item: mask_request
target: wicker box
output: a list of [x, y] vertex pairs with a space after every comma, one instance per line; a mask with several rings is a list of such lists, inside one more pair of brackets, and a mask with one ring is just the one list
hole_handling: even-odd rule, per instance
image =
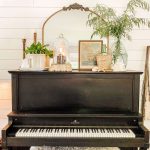
[[99, 71], [108, 71], [112, 70], [112, 56], [110, 54], [106, 54], [105, 52], [105, 54], [101, 53], [102, 54], [97, 54], [96, 59], [97, 59], [97, 63]]

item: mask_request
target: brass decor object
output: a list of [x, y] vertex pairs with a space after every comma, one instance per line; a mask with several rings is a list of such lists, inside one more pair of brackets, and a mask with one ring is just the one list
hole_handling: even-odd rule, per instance
[[34, 44], [37, 44], [37, 33], [35, 32], [33, 36], [34, 42]]
[[71, 5], [67, 7], [63, 7], [64, 12], [65, 11], [73, 9], [75, 9], [83, 11], [89, 11], [91, 10], [87, 7], [84, 7], [81, 5], [77, 3], [73, 3], [75, 4], [71, 4]]
[[[84, 7], [84, 6], [77, 3], [75, 3], [68, 6], [69, 7], [64, 7], [61, 9], [57, 11], [48, 17], [43, 24], [42, 29], [42, 43], [44, 46], [44, 37], [45, 33], [44, 35], [45, 31], [45, 26], [48, 21], [54, 16], [59, 13], [63, 11], [77, 10], [86, 11], [87, 12], [88, 11], [93, 13], [98, 16], [100, 16], [98, 14], [91, 10], [87, 7]], [[109, 35], [107, 38], [107, 45], [108, 53], [112, 53], [110, 52], [109, 43]]]
[[26, 43], [26, 39], [22, 39], [23, 47], [23, 60], [25, 57], [25, 53]]

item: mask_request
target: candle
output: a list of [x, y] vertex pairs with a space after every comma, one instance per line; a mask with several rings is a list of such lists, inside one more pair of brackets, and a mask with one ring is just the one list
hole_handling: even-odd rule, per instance
[[64, 49], [60, 48], [59, 52], [60, 50], [60, 54], [62, 54], [62, 50]]
[[63, 56], [63, 58], [62, 63], [65, 64], [66, 62], [66, 56]]
[[57, 57], [57, 64], [65, 64], [66, 62], [66, 56], [64, 56], [63, 49], [61, 48], [60, 47], [59, 52], [60, 52]]
[[61, 55], [60, 53], [57, 57], [57, 64], [61, 64]]
[[37, 33], [35, 31], [34, 36], [34, 44], [38, 43], [37, 42]]
[[25, 57], [25, 53], [26, 43], [26, 39], [24, 39], [26, 38], [22, 39], [23, 45], [23, 60]]

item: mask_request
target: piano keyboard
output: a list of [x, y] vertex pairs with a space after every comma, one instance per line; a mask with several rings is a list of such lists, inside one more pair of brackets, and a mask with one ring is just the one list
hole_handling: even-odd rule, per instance
[[48, 129], [44, 128], [40, 129], [36, 128], [22, 128], [17, 131], [15, 135], [17, 137], [48, 137], [71, 138], [135, 138], [135, 135], [131, 129], [96, 129], [98, 128], [90, 129], [77, 128], [67, 129], [69, 128], [64, 129], [56, 128], [57, 129], [52, 128]]

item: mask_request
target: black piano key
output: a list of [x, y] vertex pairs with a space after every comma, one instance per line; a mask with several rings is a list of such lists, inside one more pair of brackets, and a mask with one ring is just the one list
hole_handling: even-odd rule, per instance
[[126, 133], [130, 133], [128, 129], [124, 129], [126, 130]]
[[43, 132], [45, 130], [43, 129], [40, 131]]
[[30, 129], [26, 129], [25, 133], [26, 131], [26, 134], [29, 130]]
[[66, 134], [67, 132], [67, 130], [69, 129], [65, 129]]
[[111, 129], [111, 133], [114, 133], [113, 129]]
[[119, 133], [119, 131], [120, 130], [116, 129], [116, 132]]
[[20, 131], [18, 132], [22, 132], [23, 129], [18, 129], [17, 132]]
[[107, 131], [109, 133], [110, 133], [108, 128]]
[[118, 129], [118, 132], [121, 133], [120, 129]]
[[98, 133], [102, 133], [102, 129], [100, 129], [99, 128]]
[[85, 129], [85, 132], [88, 133], [88, 131], [89, 130]]
[[114, 128], [113, 130], [112, 128], [113, 132], [114, 134], [115, 132]]
[[126, 131], [127, 130], [123, 129], [123, 132], [126, 133]]
[[48, 132], [51, 133], [52, 133], [53, 129], [48, 129]]

